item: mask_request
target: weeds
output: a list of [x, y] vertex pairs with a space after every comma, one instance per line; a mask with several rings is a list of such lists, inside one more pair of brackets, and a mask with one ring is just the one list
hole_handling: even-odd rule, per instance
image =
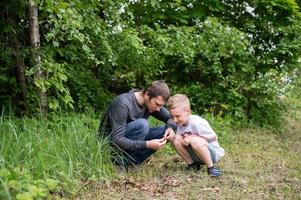
[[[0, 163], [2, 175], [0, 175], [2, 192], [8, 199], [11, 195], [16, 196], [22, 194], [26, 196], [37, 197], [43, 197], [43, 195], [53, 191], [47, 187], [42, 187], [41, 184], [36, 184], [36, 182], [48, 183], [51, 179], [59, 182], [62, 190], [69, 193], [75, 192], [78, 187], [80, 180], [91, 179], [104, 180], [112, 176], [113, 170], [110, 161], [110, 149], [105, 141], [98, 141], [96, 138], [96, 132], [98, 120], [88, 115], [81, 115], [70, 114], [66, 115], [56, 115], [50, 116], [48, 120], [22, 118], [24, 119], [5, 119], [1, 118], [0, 123]], [[23, 181], [16, 175], [17, 171], [19, 171]], [[34, 195], [34, 191], [41, 191], [40, 195]], [[22, 185], [14, 187], [13, 181]], [[36, 187], [38, 189], [32, 190]]]

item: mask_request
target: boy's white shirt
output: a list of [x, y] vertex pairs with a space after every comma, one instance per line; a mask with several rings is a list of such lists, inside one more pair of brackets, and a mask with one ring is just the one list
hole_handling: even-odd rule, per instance
[[204, 138], [214, 146], [217, 154], [221, 157], [222, 156], [224, 156], [224, 149], [221, 147], [220, 146], [217, 140], [217, 136], [216, 134], [209, 124], [208, 121], [199, 116], [195, 115], [190, 115], [188, 118], [188, 122], [186, 126], [183, 126], [177, 125], [177, 129], [176, 134], [181, 134], [189, 133], [193, 135], [197, 135], [203, 138]]

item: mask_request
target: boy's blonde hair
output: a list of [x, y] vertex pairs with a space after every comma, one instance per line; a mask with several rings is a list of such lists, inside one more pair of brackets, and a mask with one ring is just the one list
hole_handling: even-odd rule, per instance
[[190, 103], [190, 102], [187, 96], [183, 94], [177, 94], [169, 98], [168, 103], [167, 101], [167, 105], [170, 110], [181, 107], [182, 108], [189, 112], [191, 112]]

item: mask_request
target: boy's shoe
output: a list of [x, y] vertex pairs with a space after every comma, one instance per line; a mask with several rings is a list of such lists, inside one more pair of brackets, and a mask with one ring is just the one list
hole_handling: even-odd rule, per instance
[[212, 177], [217, 177], [221, 176], [222, 172], [220, 169], [213, 167], [209, 168], [208, 169], [208, 175], [210, 175]]
[[191, 164], [188, 164], [185, 169], [189, 171], [192, 170], [197, 170], [197, 171], [201, 169], [201, 164], [196, 162], [195, 162]]

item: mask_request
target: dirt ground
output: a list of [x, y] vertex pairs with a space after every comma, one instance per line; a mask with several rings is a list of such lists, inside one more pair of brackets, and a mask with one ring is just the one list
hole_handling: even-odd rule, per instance
[[267, 131], [251, 129], [247, 129], [234, 132], [225, 138], [219, 138], [226, 140], [221, 143], [225, 149], [226, 154], [217, 166], [223, 170], [223, 174], [221, 178], [212, 178], [208, 176], [205, 167], [198, 171], [185, 171], [185, 164], [176, 154], [169, 151], [161, 151], [154, 156], [139, 168], [131, 169], [128, 173], [116, 168], [116, 177], [109, 181], [103, 182], [89, 182], [75, 199], [166, 199], [275, 199], [301, 199], [301, 109], [297, 109], [286, 115], [286, 126], [281, 134], [274, 133]]

